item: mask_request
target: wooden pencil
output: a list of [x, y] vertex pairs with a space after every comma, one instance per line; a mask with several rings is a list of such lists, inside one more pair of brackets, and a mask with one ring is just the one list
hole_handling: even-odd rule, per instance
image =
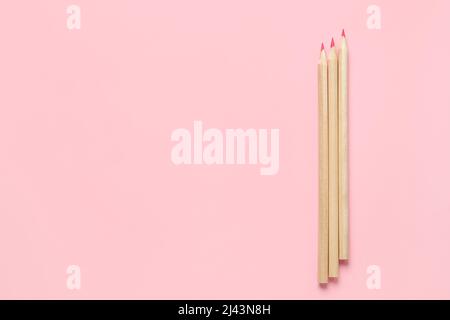
[[339, 134], [338, 138], [339, 148], [339, 154], [338, 161], [339, 167], [338, 171], [339, 175], [339, 248], [339, 260], [348, 260], [348, 175], [348, 52], [345, 33], [343, 29], [338, 61], [339, 92], [338, 117], [338, 126]]
[[318, 282], [323, 284], [328, 282], [328, 197], [328, 108], [327, 59], [323, 43], [322, 45], [318, 64], [318, 103], [319, 125], [319, 231], [318, 254]]
[[329, 132], [329, 207], [329, 277], [338, 277], [339, 269], [339, 250], [338, 199], [338, 60], [334, 43], [334, 39], [332, 39], [330, 51], [328, 55], [328, 98]]

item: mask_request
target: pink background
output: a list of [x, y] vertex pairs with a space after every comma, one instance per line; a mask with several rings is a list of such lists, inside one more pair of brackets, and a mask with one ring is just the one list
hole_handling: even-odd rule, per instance
[[[366, 29], [368, 1], [220, 1], [216, 0], [166, 1], [73, 1], [81, 7], [82, 30], [70, 32], [66, 27], [66, 7], [73, 2], [57, 0], [35, 1], [2, 1], [0, 16], [0, 298], [210, 298], [298, 299], [305, 298], [450, 298], [450, 88], [449, 1], [374, 1], [382, 9], [382, 30]], [[316, 282], [317, 226], [317, 153], [316, 65], [321, 41], [329, 42], [332, 36], [338, 36], [342, 27], [346, 29], [350, 51], [350, 107], [351, 261], [341, 268], [340, 279], [323, 290]], [[205, 128], [280, 128], [280, 170], [277, 176], [260, 176], [258, 166], [175, 166], [170, 162], [171, 131], [182, 126], [191, 129], [194, 120], [203, 120]], [[66, 289], [66, 267], [72, 264], [81, 266], [81, 291]], [[379, 264], [382, 273], [381, 290], [366, 289], [366, 267]]]

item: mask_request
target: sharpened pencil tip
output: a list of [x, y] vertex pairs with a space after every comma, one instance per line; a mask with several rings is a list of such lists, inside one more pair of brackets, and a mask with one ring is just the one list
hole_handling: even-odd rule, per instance
[[344, 37], [345, 39], [346, 36], [344, 28], [342, 31], [342, 35], [341, 33], [342, 37]]
[[322, 42], [321, 46], [321, 50], [322, 52], [325, 48], [324, 49], [324, 44]]
[[331, 43], [331, 48], [333, 48], [335, 46], [334, 39], [335, 38], [332, 38]]

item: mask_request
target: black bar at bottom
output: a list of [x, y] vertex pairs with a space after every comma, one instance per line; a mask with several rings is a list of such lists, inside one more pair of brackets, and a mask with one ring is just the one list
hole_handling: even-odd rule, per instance
[[24, 313], [30, 312], [35, 316], [42, 314], [48, 316], [55, 315], [62, 319], [66, 315], [84, 317], [99, 316], [103, 317], [110, 316], [128, 319], [132, 318], [145, 319], [190, 319], [194, 320], [201, 319], [308, 319], [312, 317], [322, 318], [323, 316], [342, 317], [359, 315], [359, 318], [365, 319], [367, 315], [384, 317], [393, 315], [392, 311], [400, 311], [400, 315], [404, 316], [421, 308], [431, 311], [448, 310], [449, 301], [419, 301], [415, 300], [401, 301], [391, 300], [387, 301], [351, 300], [234, 300], [56, 300], [27, 300], [23, 301], [15, 300], [0, 301], [0, 317], [9, 307], [16, 317]]

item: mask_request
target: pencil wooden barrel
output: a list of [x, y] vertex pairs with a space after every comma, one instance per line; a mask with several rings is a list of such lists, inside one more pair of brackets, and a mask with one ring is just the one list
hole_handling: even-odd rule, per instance
[[322, 44], [322, 48], [318, 65], [318, 99], [319, 129], [319, 221], [318, 276], [318, 281], [323, 284], [328, 282], [328, 211], [328, 107], [327, 60], [325, 51]]
[[339, 254], [339, 259], [344, 260], [348, 260], [348, 236], [349, 207], [348, 202], [348, 51], [346, 42], [345, 33], [343, 33], [339, 54], [339, 74], [339, 103], [338, 107], [339, 113], [338, 122], [339, 138], [338, 136], [339, 146], [339, 154], [338, 163], [339, 167], [338, 171], [339, 175]]
[[329, 277], [338, 277], [339, 269], [339, 248], [338, 203], [338, 116], [338, 61], [333, 40], [328, 59], [328, 103], [329, 125], [329, 197]]

